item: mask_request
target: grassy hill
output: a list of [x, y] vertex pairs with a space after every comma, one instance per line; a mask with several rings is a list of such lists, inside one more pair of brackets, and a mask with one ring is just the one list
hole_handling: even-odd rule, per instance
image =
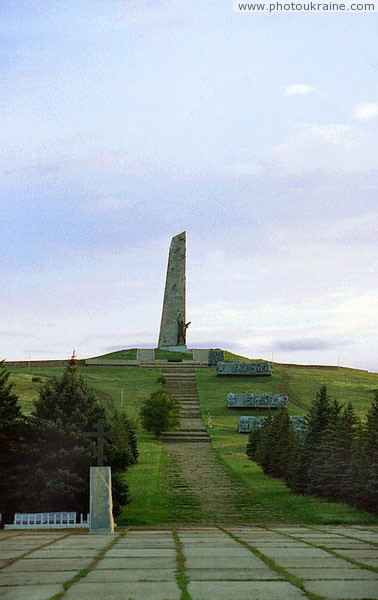
[[[231, 416], [239, 413], [226, 408], [227, 392], [282, 393], [289, 395], [289, 409], [291, 414], [296, 415], [305, 414], [321, 385], [326, 385], [330, 396], [342, 403], [352, 402], [358, 416], [364, 416], [373, 398], [374, 392], [378, 390], [378, 374], [359, 370], [287, 366], [274, 365], [272, 377], [251, 378], [235, 376], [221, 377], [216, 376], [215, 368], [197, 368], [197, 383], [201, 404], [206, 416], [208, 412], [223, 425], [229, 425]], [[162, 370], [158, 367], [154, 368], [96, 366], [80, 367], [80, 371], [108, 407], [114, 406], [120, 409], [123, 398], [123, 407], [133, 418], [138, 414], [140, 400], [161, 386], [159, 379]], [[19, 395], [23, 411], [29, 413], [33, 404], [33, 400], [37, 398], [40, 386], [47, 378], [61, 373], [65, 367], [33, 367], [30, 370], [26, 368], [11, 369], [11, 380], [15, 385], [15, 391]], [[263, 410], [255, 414], [264, 414]], [[116, 359], [119, 353], [114, 353]]]
[[[270, 520], [270, 511], [280, 510], [282, 522], [294, 522], [311, 524], [334, 522], [352, 523], [365, 522], [378, 523], [378, 517], [361, 512], [342, 504], [335, 504], [292, 494], [281, 481], [266, 477], [256, 465], [247, 460], [245, 450], [248, 436], [236, 432], [239, 416], [243, 414], [265, 415], [266, 411], [249, 411], [226, 408], [227, 392], [251, 392], [256, 393], [273, 392], [286, 393], [289, 397], [289, 412], [294, 415], [305, 415], [320, 385], [327, 385], [330, 396], [342, 403], [352, 402], [358, 415], [364, 417], [378, 387], [378, 374], [348, 369], [337, 369], [274, 365], [272, 376], [255, 378], [231, 377], [217, 377], [215, 368], [200, 368], [196, 371], [197, 385], [203, 417], [206, 425], [208, 412], [212, 418], [213, 428], [209, 430], [215, 450], [238, 487], [241, 499], [266, 507], [265, 516], [256, 517], [256, 523], [260, 519]], [[134, 502], [124, 510], [117, 522], [135, 524], [162, 524], [173, 518], [179, 523], [181, 502], [187, 506], [193, 500], [183, 493], [181, 498], [171, 492], [169, 481], [173, 467], [161, 443], [139, 428], [138, 414], [141, 401], [161, 386], [161, 368], [87, 366], [79, 369], [96, 392], [99, 399], [110, 412], [114, 407], [124, 410], [137, 423], [140, 453], [139, 463], [128, 472], [127, 477]], [[11, 379], [15, 384], [15, 392], [19, 395], [23, 412], [29, 413], [42, 383], [49, 377], [62, 373], [64, 367], [33, 367], [29, 369], [11, 369]]]

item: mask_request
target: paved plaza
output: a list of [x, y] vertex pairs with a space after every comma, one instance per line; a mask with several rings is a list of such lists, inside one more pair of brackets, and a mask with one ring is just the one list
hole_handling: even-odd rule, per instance
[[70, 600], [180, 600], [182, 593], [193, 600], [276, 600], [318, 597], [332, 600], [341, 599], [378, 599], [378, 527], [342, 526], [268, 526], [229, 527], [219, 528], [124, 529], [114, 534], [98, 535], [74, 531], [0, 531], [0, 599], [5, 600], [46, 600], [62, 598]]

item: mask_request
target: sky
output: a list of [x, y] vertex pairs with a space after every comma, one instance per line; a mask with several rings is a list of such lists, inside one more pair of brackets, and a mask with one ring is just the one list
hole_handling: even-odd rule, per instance
[[80, 359], [123, 348], [157, 347], [169, 246], [172, 236], [187, 231], [187, 319], [191, 322], [187, 338], [189, 348], [226, 348], [246, 356], [288, 363], [340, 365], [378, 371], [378, 202], [378, 4], [375, 12], [233, 12], [233, 0], [0, 0], [0, 240], [1, 264], [0, 359], [13, 360], [68, 358], [74, 347]]

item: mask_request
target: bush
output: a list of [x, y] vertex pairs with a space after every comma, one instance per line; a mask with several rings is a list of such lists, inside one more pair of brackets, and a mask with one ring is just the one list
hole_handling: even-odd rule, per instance
[[142, 403], [139, 413], [142, 425], [147, 431], [152, 431], [156, 437], [159, 437], [163, 431], [178, 429], [180, 426], [180, 404], [179, 400], [166, 391], [159, 390], [151, 394], [149, 399], [145, 399]]

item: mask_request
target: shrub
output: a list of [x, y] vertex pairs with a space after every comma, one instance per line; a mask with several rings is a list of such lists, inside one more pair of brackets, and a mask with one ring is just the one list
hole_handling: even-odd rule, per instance
[[151, 394], [149, 399], [144, 400], [140, 409], [139, 413], [142, 425], [147, 431], [152, 431], [156, 437], [160, 437], [161, 433], [166, 430], [172, 430], [180, 428], [180, 404], [179, 400], [166, 391], [159, 390]]

